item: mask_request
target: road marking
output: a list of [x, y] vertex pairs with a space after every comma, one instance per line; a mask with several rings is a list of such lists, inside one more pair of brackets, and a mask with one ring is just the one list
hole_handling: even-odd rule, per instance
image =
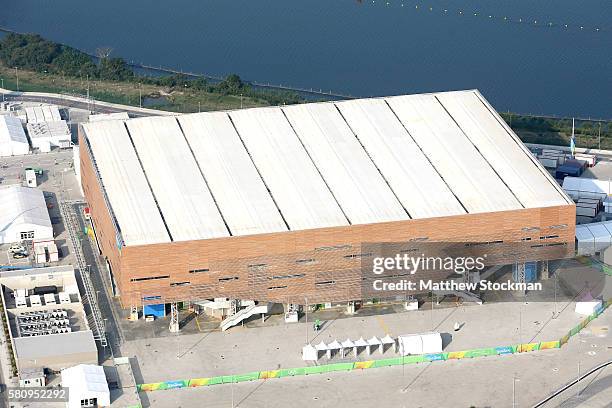
[[382, 317], [383, 316], [377, 315], [376, 318], [379, 324], [385, 333], [386, 334], [391, 335], [391, 330], [390, 332], [389, 328]]

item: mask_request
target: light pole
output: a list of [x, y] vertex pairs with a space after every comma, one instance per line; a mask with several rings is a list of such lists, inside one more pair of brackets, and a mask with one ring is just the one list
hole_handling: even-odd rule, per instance
[[309, 339], [308, 320], [308, 300], [306, 296], [305, 299], [305, 312], [306, 330], [306, 344], [309, 344]]
[[[4, 91], [4, 80], [3, 78], [0, 78], [1, 83], [1, 87]], [[5, 96], [4, 92], [2, 93], [3, 103], [5, 100]]]
[[519, 381], [520, 381], [516, 376], [516, 374], [513, 374], [512, 385], [512, 408], [516, 408], [517, 407], [516, 394], [516, 382]]

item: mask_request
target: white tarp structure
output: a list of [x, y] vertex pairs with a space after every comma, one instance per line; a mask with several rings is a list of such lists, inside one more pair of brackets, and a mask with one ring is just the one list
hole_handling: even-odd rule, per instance
[[302, 352], [302, 359], [305, 361], [314, 361], [318, 360], [318, 351], [315, 347], [310, 344], [308, 344], [303, 347]]
[[0, 157], [3, 157], [19, 155], [24, 155], [29, 153], [29, 144], [25, 132], [19, 119], [10, 115], [0, 115]]
[[602, 307], [602, 300], [593, 300], [591, 301], [580, 301], [576, 302], [575, 311], [576, 313], [587, 316], [591, 315], [598, 309]]
[[26, 125], [29, 137], [33, 148], [39, 149], [42, 151], [47, 151], [48, 147], [69, 147], [71, 143], [71, 133], [66, 121], [60, 120], [56, 121], [48, 122], [29, 123]]
[[576, 238], [576, 251], [577, 255], [593, 255], [598, 252], [601, 252], [612, 245], [612, 221], [607, 221], [605, 222], [576, 225], [576, 230], [575, 234]]
[[398, 337], [399, 351], [400, 355], [404, 356], [409, 355], [413, 355], [433, 353], [438, 353], [442, 352], [442, 339], [440, 333], [434, 332], [427, 332], [418, 334], [402, 335]]
[[215, 238], [425, 218], [574, 204], [477, 90], [247, 109], [236, 111], [192, 114], [163, 118], [154, 117], [86, 123], [83, 128], [113, 212], [126, 245], [149, 244], [187, 239]]
[[423, 344], [423, 353], [439, 353], [443, 351], [443, 344], [441, 335], [437, 332], [428, 332], [424, 333], [421, 333], [421, 336]]
[[6, 186], [0, 186], [0, 244], [19, 242], [25, 240], [42, 240], [53, 239], [53, 230], [43, 193], [42, 191], [34, 188], [30, 188], [19, 185], [8, 185]]
[[62, 387], [69, 388], [69, 400], [67, 404], [67, 408], [80, 408], [84, 406], [110, 407], [110, 393], [103, 366], [81, 364], [76, 366], [62, 370], [61, 373], [61, 383]]

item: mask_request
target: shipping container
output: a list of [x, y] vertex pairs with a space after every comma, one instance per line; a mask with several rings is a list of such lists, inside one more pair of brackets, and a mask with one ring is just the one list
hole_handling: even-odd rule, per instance
[[556, 168], [558, 164], [558, 162], [557, 158], [547, 157], [540, 157], [539, 160], [545, 168]]
[[561, 150], [551, 149], [542, 149], [542, 153], [540, 153], [544, 156], [561, 156], [565, 155], [565, 152]]
[[576, 215], [579, 216], [595, 217], [597, 214], [597, 209], [592, 207], [588, 207], [576, 206]]
[[576, 155], [575, 153], [575, 159], [586, 162], [588, 167], [593, 167], [596, 163], [596, 156], [594, 155], [581, 153], [577, 153]]
[[555, 178], [558, 179], [563, 179], [568, 176], [573, 177], [579, 177], [582, 173], [582, 169], [576, 167], [563, 165], [557, 168], [555, 174]]

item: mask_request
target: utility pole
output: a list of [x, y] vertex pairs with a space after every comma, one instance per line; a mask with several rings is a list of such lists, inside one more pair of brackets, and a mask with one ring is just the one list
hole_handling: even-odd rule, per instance
[[599, 122], [598, 135], [598, 149], [601, 150], [601, 121]]
[[[0, 78], [1, 83], [1, 87], [4, 91], [4, 80], [3, 78]], [[5, 100], [5, 95], [3, 91], [2, 98], [3, 96], [3, 103]]]
[[16, 77], [16, 86], [18, 92], [19, 90], [19, 82], [18, 71], [18, 67], [15, 67]]
[[139, 84], [139, 107], [142, 108], [142, 93], [141, 84]]

